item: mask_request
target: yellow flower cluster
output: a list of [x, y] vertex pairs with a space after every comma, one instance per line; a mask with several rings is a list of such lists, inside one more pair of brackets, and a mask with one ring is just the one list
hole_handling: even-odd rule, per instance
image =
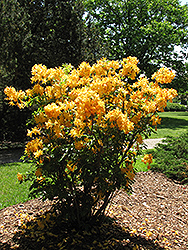
[[[32, 94], [34, 94], [43, 95], [44, 91], [44, 88], [39, 84], [35, 84], [32, 90]], [[31, 93], [30, 94], [31, 96]]]
[[142, 159], [142, 163], [143, 161], [146, 165], [148, 162], [149, 166], [148, 164], [148, 169], [150, 169], [150, 166], [152, 162], [153, 158], [152, 154], [146, 154]]
[[52, 103], [47, 105], [44, 107], [44, 109], [45, 113], [48, 119], [51, 118], [55, 118], [55, 119], [60, 115], [61, 111], [61, 107], [60, 107], [54, 103]]
[[[130, 180], [132, 181], [134, 179], [135, 175], [134, 169], [133, 168], [133, 164], [128, 161], [126, 162], [126, 166], [121, 167], [121, 172], [126, 175], [124, 176], [126, 177]], [[129, 183], [129, 181], [127, 181], [127, 186]]]
[[22, 101], [25, 97], [25, 92], [21, 90], [19, 91], [15, 91], [17, 90], [13, 87], [9, 87], [7, 86], [4, 90], [4, 92], [7, 97], [7, 98], [4, 99], [9, 100], [9, 104], [11, 105], [15, 105], [17, 104], [19, 108], [23, 108], [24, 106], [24, 102]]
[[123, 114], [122, 111], [117, 108], [113, 110], [108, 112], [106, 116], [106, 119], [110, 121], [110, 126], [113, 127], [117, 126], [119, 130], [123, 130], [125, 134], [126, 134], [132, 130], [134, 129], [134, 123], [129, 120], [127, 116], [127, 114]]
[[18, 181], [23, 181], [23, 175], [21, 173], [17, 173], [17, 177]]
[[28, 130], [27, 136], [32, 137], [33, 134], [36, 135], [38, 134], [39, 136], [40, 134], [41, 133], [39, 128], [35, 127], [30, 130]]
[[42, 175], [42, 169], [41, 168], [37, 168], [36, 173], [35, 171], [35, 175], [38, 177], [41, 177]]
[[59, 81], [63, 79], [65, 75], [65, 73], [62, 67], [57, 68], [53, 69], [55, 68], [46, 69], [48, 68], [44, 65], [40, 64], [37, 65], [37, 64], [33, 66], [32, 69], [31, 74], [32, 72], [31, 82], [33, 83], [46, 84], [47, 82], [52, 80], [52, 81], [56, 80]]
[[43, 156], [43, 143], [42, 139], [38, 138], [34, 139], [27, 143], [25, 150], [25, 151], [29, 157], [31, 154], [31, 152], [34, 156], [34, 158], [39, 158], [42, 154]]
[[158, 83], [164, 84], [165, 83], [169, 83], [174, 79], [175, 75], [175, 73], [173, 71], [163, 67], [163, 68], [160, 69], [152, 75], [152, 79], [156, 79], [154, 80]]
[[67, 163], [67, 170], [71, 172], [74, 172], [75, 168], [76, 170], [76, 165], [74, 164], [70, 161]]
[[136, 76], [139, 72], [139, 68], [137, 66], [138, 62], [139, 62], [137, 58], [135, 57], [131, 57], [131, 56], [125, 59], [123, 59], [123, 63], [122, 64], [123, 68], [120, 72], [120, 74], [124, 77], [130, 77], [133, 81], [136, 77]]

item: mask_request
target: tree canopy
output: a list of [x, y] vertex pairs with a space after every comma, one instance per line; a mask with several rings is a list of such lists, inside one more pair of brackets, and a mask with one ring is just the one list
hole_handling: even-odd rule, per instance
[[87, 10], [92, 16], [94, 21], [101, 32], [101, 36], [103, 37], [103, 42], [110, 44], [110, 52], [108, 56], [111, 59], [121, 59], [128, 56], [136, 56], [139, 60], [139, 66], [141, 70], [145, 69], [147, 75], [151, 75], [162, 64], [168, 67], [175, 66], [177, 59], [180, 63], [184, 60], [174, 53], [174, 45], [180, 46], [184, 49], [187, 48], [187, 44], [188, 34], [187, 30], [188, 22], [188, 6], [181, 6], [179, 0], [140, 0], [136, 1], [132, 0], [106, 0], [100, 1], [86, 0], [86, 6]]
[[24, 82], [29, 82], [28, 74], [30, 74], [31, 68], [34, 64], [39, 63], [45, 64], [49, 67], [61, 66], [64, 63], [71, 63], [76, 66], [81, 62], [81, 48], [83, 19], [82, 21], [83, 10], [80, 6], [78, 1], [62, 1], [58, 0], [54, 1], [50, 0], [33, 0], [29, 1], [21, 0], [16, 1], [14, 0], [1, 0], [1, 19], [0, 23], [1, 45], [0, 49], [1, 55], [1, 66], [3, 69], [3, 75], [6, 76], [5, 72], [10, 76], [17, 86], [20, 80], [22, 87]]

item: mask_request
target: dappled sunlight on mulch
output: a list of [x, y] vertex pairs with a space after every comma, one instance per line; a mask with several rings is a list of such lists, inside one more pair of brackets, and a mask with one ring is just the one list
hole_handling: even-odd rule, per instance
[[136, 174], [136, 180], [133, 186], [133, 193], [130, 197], [122, 190], [117, 193], [107, 211], [106, 218], [102, 226], [94, 225], [82, 230], [77, 230], [71, 227], [63, 220], [50, 210], [52, 204], [47, 201], [43, 203], [38, 199], [32, 200], [25, 203], [16, 205], [0, 210], [0, 249], [39, 249], [43, 250], [52, 249], [130, 249], [179, 249], [183, 250], [188, 248], [188, 187], [175, 183], [162, 174], [150, 172]]

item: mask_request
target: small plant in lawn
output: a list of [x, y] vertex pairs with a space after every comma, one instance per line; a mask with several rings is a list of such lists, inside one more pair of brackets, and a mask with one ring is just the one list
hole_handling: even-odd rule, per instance
[[178, 137], [169, 137], [156, 147], [152, 152], [153, 157], [155, 161], [151, 166], [151, 170], [158, 171], [163, 173], [169, 177], [175, 180], [179, 181], [183, 184], [188, 184], [188, 133], [186, 133]]
[[36, 165], [36, 169], [27, 175], [21, 174], [17, 175], [20, 181], [32, 180], [32, 184], [30, 188], [32, 196], [40, 195], [45, 199], [51, 199], [58, 198], [58, 208], [64, 218], [75, 225], [80, 226], [84, 223], [94, 222], [103, 216], [106, 208], [116, 189], [123, 188], [130, 193], [135, 174], [133, 167], [139, 147], [143, 142], [142, 137], [148, 137], [160, 121], [157, 112], [164, 111], [167, 101], [173, 99], [177, 94], [176, 90], [161, 88], [159, 84], [171, 82], [174, 77], [174, 73], [166, 68], [162, 68], [152, 76], [153, 82], [149, 81], [146, 77], [135, 80], [139, 70], [137, 66], [138, 60], [134, 57], [129, 57], [120, 62], [102, 59], [92, 66], [84, 61], [76, 70], [70, 65], [52, 69], [48, 69], [43, 65], [35, 65], [32, 69], [32, 79], [33, 87], [25, 91], [17, 91], [12, 87], [5, 87], [5, 93], [11, 105], [17, 104], [20, 108], [29, 107], [33, 109], [33, 114], [32, 118], [33, 128], [27, 132], [31, 140], [26, 144], [25, 153]]

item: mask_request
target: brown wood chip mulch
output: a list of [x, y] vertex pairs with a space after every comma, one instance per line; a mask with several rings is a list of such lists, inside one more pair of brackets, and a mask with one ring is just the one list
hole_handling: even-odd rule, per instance
[[37, 216], [50, 209], [50, 202], [42, 202], [38, 199], [29, 201], [23, 204], [19, 204], [0, 210], [0, 249], [39, 249], [43, 250], [52, 249], [132, 249], [173, 249], [184, 250], [188, 249], [188, 185], [181, 185], [172, 181], [162, 174], [149, 171], [137, 173], [133, 187], [133, 193], [130, 197], [121, 189], [114, 198], [107, 211], [107, 215], [115, 219], [110, 223], [108, 222], [98, 229], [92, 229], [91, 233], [88, 231], [76, 234], [74, 230], [69, 231], [65, 228], [60, 228], [53, 231], [46, 231], [45, 227], [40, 230], [40, 224], [38, 224], [38, 228], [31, 232], [27, 229], [18, 227], [24, 222], [27, 225], [25, 221]]

